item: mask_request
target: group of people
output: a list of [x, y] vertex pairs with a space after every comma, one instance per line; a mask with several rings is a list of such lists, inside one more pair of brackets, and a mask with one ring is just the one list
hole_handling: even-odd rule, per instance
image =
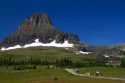
[[[97, 69], [96, 74], [97, 78], [99, 76], [101, 76], [101, 74]], [[90, 72], [86, 72], [87, 77], [88, 76], [92, 76], [92, 73]]]

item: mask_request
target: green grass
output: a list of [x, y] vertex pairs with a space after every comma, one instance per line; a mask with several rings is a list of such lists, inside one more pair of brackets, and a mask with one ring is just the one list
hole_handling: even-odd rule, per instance
[[[91, 78], [75, 76], [68, 73], [63, 69], [57, 69], [59, 68], [53, 69], [49, 69], [46, 67], [39, 66], [38, 68], [34, 70], [30, 70], [16, 71], [11, 70], [11, 69], [10, 67], [7, 71], [4, 67], [0, 67], [0, 70], [2, 71], [3, 69], [3, 72], [1, 72], [0, 73], [0, 83], [125, 83], [125, 81], [109, 80], [105, 79], [101, 79]], [[58, 80], [54, 80], [55, 76]]]
[[[18, 70], [13, 70], [13, 68], [12, 66], [7, 69], [6, 70], [6, 66], [0, 66], [0, 83], [125, 83], [125, 81], [110, 80], [106, 79], [99, 79], [84, 77], [75, 76], [70, 74], [63, 69], [59, 68], [61, 69], [56, 68], [54, 69], [49, 69], [45, 66], [37, 66], [37, 69], [32, 69], [17, 71]], [[61, 50], [53, 49], [48, 49], [38, 48], [40, 49], [32, 48], [28, 48], [26, 49], [20, 49], [8, 51], [2, 52], [0, 52], [0, 56], [5, 56], [3, 57], [9, 56], [13, 57], [17, 60], [24, 60], [32, 57], [34, 58], [38, 58], [42, 60], [43, 59], [47, 58], [48, 61], [55, 61], [57, 59], [65, 58], [69, 58], [69, 57], [73, 60], [71, 61], [78, 62], [76, 61], [83, 62], [101, 60], [103, 60], [103, 57], [94, 55], [77, 55], [74, 53], [73, 52], [62, 49]], [[98, 70], [102, 72], [104, 76], [111, 77], [121, 77], [125, 78], [125, 69], [123, 68], [122, 68], [98, 67], [99, 68], [95, 67], [97, 68], [89, 68], [91, 69], [85, 68], [79, 68], [79, 69], [81, 73], [85, 73], [87, 71], [91, 71], [93, 74]], [[56, 76], [58, 80], [54, 80], [54, 79]]]
[[85, 74], [87, 72], [91, 72], [93, 76], [96, 76], [96, 72], [97, 70], [102, 73], [102, 76], [107, 77], [112, 77], [121, 78], [125, 78], [125, 68], [120, 68], [106, 67], [93, 67], [91, 68], [79, 68], [80, 72]]
[[69, 50], [61, 49], [58, 50], [57, 48], [55, 49], [48, 49], [38, 48], [40, 49], [36, 48], [28, 48], [26, 49], [19, 49], [13, 50], [2, 52], [0, 52], [0, 56], [11, 56], [18, 60], [18, 59], [21, 60], [22, 59], [23, 60], [27, 59], [31, 57], [35, 58], [44, 59], [46, 58], [50, 61], [55, 61], [57, 59], [66, 58], [70, 58], [74, 61], [77, 62], [75, 61], [80, 61], [78, 62], [83, 61], [81, 62], [85, 61], [84, 62], [88, 60], [89, 59], [95, 60], [99, 59], [103, 59], [103, 57], [94, 55], [94, 58], [93, 55], [80, 55], [82, 54], [77, 55]]

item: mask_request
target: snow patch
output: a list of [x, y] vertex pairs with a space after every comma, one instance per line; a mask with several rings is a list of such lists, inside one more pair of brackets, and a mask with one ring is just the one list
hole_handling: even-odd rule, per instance
[[123, 51], [125, 51], [125, 49], [120, 49]]
[[16, 49], [22, 48], [22, 46], [18, 45], [17, 45], [13, 47], [4, 48], [6, 47], [1, 48], [1, 51], [11, 50]]
[[105, 58], [109, 58], [109, 56], [108, 55], [104, 55]]
[[66, 47], [65, 49], [70, 49]]
[[93, 52], [86, 52], [80, 51], [75, 54], [91, 54]]
[[77, 52], [76, 54], [79, 55], [77, 54], [81, 54]]
[[56, 43], [56, 41], [54, 40], [50, 43], [45, 43], [45, 44], [41, 42], [39, 42], [39, 39], [35, 39], [35, 42], [31, 43], [32, 44], [27, 44], [23, 46], [17, 45], [13, 47], [4, 48], [6, 47], [1, 48], [1, 51], [3, 51], [15, 49], [22, 48], [35, 47], [39, 46], [52, 47], [59, 47], [66, 48], [73, 47], [73, 44], [70, 44], [67, 40], [63, 42], [65, 43]]

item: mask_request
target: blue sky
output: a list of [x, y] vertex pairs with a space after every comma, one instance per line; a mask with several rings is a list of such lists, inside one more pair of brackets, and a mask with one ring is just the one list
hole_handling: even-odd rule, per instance
[[64, 31], [78, 34], [81, 40], [82, 41], [92, 45], [113, 45], [123, 43], [125, 43], [125, 0], [2, 0], [0, 2], [0, 40], [2, 40], [7, 36], [17, 29], [20, 23], [22, 23], [27, 17], [32, 15], [34, 13], [39, 12], [43, 12], [48, 13], [52, 20], [54, 25]]

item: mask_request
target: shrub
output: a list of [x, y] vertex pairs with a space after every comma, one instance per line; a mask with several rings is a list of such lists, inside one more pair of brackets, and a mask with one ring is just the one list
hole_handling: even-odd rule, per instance
[[33, 65], [33, 69], [36, 69], [36, 65]]
[[58, 80], [58, 78], [56, 77], [54, 77], [54, 80]]

